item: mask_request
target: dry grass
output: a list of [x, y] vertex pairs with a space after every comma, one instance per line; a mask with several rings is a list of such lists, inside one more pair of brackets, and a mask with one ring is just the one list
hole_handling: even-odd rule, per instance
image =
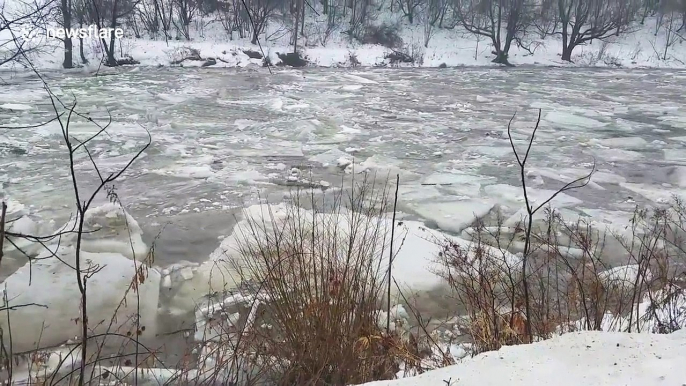
[[[639, 332], [647, 329], [657, 333], [671, 332], [686, 325], [686, 311], [682, 302], [686, 294], [686, 257], [683, 238], [686, 221], [686, 206], [676, 199], [669, 209], [637, 210], [627, 234], [601, 232], [582, 219], [572, 223], [566, 222], [554, 212], [549, 212], [545, 221], [539, 221], [531, 235], [531, 247], [526, 278], [521, 277], [521, 259], [514, 261], [503, 256], [526, 236], [521, 225], [508, 232], [503, 226], [489, 227], [478, 224], [470, 231], [474, 241], [470, 248], [461, 248], [453, 243], [446, 243], [441, 258], [444, 268], [443, 275], [450, 283], [457, 299], [467, 309], [465, 326], [475, 344], [474, 353], [498, 349], [502, 346], [549, 338], [568, 331], [591, 330]], [[525, 313], [523, 284], [526, 279], [529, 285], [530, 315]], [[610, 243], [621, 248], [605, 249]], [[527, 326], [533, 332], [531, 338], [527, 334]]]
[[[242, 277], [257, 282], [268, 300], [262, 306], [259, 325], [251, 336], [251, 346], [258, 356], [273, 359], [272, 364], [279, 374], [278, 384], [319, 385], [360, 383], [372, 380], [393, 378], [398, 370], [399, 359], [407, 353], [397, 334], [387, 334], [379, 324], [380, 300], [387, 286], [386, 268], [381, 259], [389, 250], [390, 230], [385, 219], [387, 210], [387, 185], [377, 187], [365, 180], [346, 191], [335, 192], [329, 208], [325, 208], [326, 199], [307, 198], [312, 209], [305, 211], [297, 201], [276, 214], [270, 207], [262, 217], [249, 219], [248, 226], [241, 230], [239, 249], [243, 259], [239, 264]], [[266, 223], [277, 224], [274, 228]]]

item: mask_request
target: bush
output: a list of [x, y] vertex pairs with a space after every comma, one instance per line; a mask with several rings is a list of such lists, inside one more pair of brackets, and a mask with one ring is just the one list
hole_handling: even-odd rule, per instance
[[414, 58], [408, 54], [405, 53], [400, 51], [393, 51], [387, 54], [386, 54], [384, 58], [388, 60], [389, 60], [390, 64], [395, 65], [399, 64], [400, 63], [414, 63]]
[[289, 53], [277, 53], [278, 58], [279, 56], [280, 62], [276, 64], [279, 66], [302, 67], [306, 67], [308, 63], [307, 59], [297, 52]]
[[398, 48], [403, 46], [403, 41], [398, 33], [399, 27], [394, 25], [384, 23], [378, 26], [370, 25], [365, 28], [362, 36], [357, 36], [357, 38], [361, 43], [366, 44], [382, 45], [382, 46], [393, 49]]
[[348, 59], [347, 61], [348, 65], [354, 68], [360, 66], [361, 64], [355, 52], [349, 52], [348, 55]]
[[[279, 375], [278, 384], [341, 385], [393, 378], [398, 370], [399, 357], [406, 353], [397, 334], [386, 334], [379, 322], [381, 300], [386, 287], [386, 269], [378, 259], [388, 248], [390, 230], [382, 219], [386, 206], [386, 191], [377, 191], [365, 182], [353, 187], [347, 198], [342, 190], [329, 197], [307, 199], [311, 210], [302, 209], [299, 197], [293, 205], [265, 206], [262, 213], [247, 218], [247, 225], [239, 230], [237, 251], [241, 257], [234, 261], [242, 278], [259, 283], [266, 300], [258, 326], [251, 339], [258, 356], [273, 361]], [[325, 204], [333, 206], [324, 214]]]

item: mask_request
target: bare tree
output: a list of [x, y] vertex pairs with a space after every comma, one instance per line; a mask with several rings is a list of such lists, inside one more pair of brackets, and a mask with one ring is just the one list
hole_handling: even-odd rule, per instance
[[119, 20], [132, 12], [137, 7], [137, 1], [121, 0], [90, 0], [88, 13], [90, 18], [97, 26], [99, 30], [103, 30], [109, 27], [109, 39], [100, 37], [101, 44], [106, 54], [106, 59], [105, 64], [108, 66], [117, 66], [119, 62], [115, 59], [115, 50], [116, 36], [115, 31], [120, 25]]
[[37, 31], [44, 29], [45, 20], [46, 16], [50, 13], [54, 0], [49, 0], [42, 3], [37, 0], [30, 1], [18, 0], [13, 3], [13, 10], [7, 10], [7, 2], [0, 3], [0, 66], [13, 62], [20, 62], [29, 53], [37, 49], [37, 45], [31, 43], [31, 38], [38, 36]]
[[151, 36], [155, 36], [159, 31], [160, 22], [160, 18], [158, 10], [156, 1], [151, 2], [147, 1], [141, 1], [140, 6], [136, 8], [135, 15], [141, 23], [144, 30]]
[[410, 24], [414, 23], [414, 20], [417, 8], [422, 4], [422, 0], [397, 0], [398, 9], [407, 17]]
[[561, 26], [557, 34], [561, 35], [563, 45], [562, 60], [571, 61], [571, 56], [574, 48], [595, 39], [603, 40], [628, 28], [630, 19], [629, 14], [632, 7], [628, 4], [629, 0], [557, 0], [558, 12], [558, 18]]
[[438, 22], [438, 28], [442, 28], [445, 17], [449, 8], [450, 2], [447, 0], [427, 0], [425, 8], [425, 14], [427, 17], [430, 24], [434, 27]]
[[247, 11], [251, 20], [252, 26], [252, 35], [251, 44], [258, 44], [259, 36], [265, 29], [270, 19], [274, 16], [275, 12], [282, 4], [282, 3], [276, 0], [246, 0], [244, 4], [247, 8]]
[[429, 41], [435, 33], [435, 23], [436, 19], [433, 19], [431, 14], [429, 13], [429, 9], [423, 16], [423, 21], [424, 43], [424, 47], [428, 48]]
[[[524, 228], [525, 232], [522, 256], [521, 274], [524, 302], [526, 321], [532, 321], [532, 312], [530, 294], [530, 285], [527, 270], [532, 249], [532, 236], [534, 216], [538, 211], [545, 207], [561, 193], [572, 190], [581, 188], [587, 185], [591, 180], [592, 175], [596, 170], [596, 164], [594, 159], [592, 170], [588, 174], [578, 178], [566, 184], [541, 203], [532, 203], [529, 197], [526, 182], [526, 164], [529, 159], [530, 152], [541, 120], [541, 110], [539, 109], [537, 121], [530, 138], [525, 152], [518, 151], [513, 138], [511, 126], [515, 116], [514, 114], [507, 126], [507, 133], [509, 141], [519, 167], [520, 177], [525, 204], [526, 216]], [[534, 341], [530, 322], [526, 324], [526, 335], [530, 344]]]
[[251, 28], [250, 18], [247, 14], [247, 11], [241, 0], [231, 0], [227, 1], [223, 1], [218, 3], [219, 20], [222, 26], [229, 36], [230, 40], [233, 40], [233, 33], [238, 32], [240, 38], [244, 38], [246, 34]]
[[194, 19], [197, 13], [198, 9], [199, 2], [195, 0], [174, 0], [174, 3], [176, 11], [176, 15], [178, 20], [178, 25], [175, 21], [174, 23], [176, 26], [178, 31], [183, 35], [186, 40], [190, 40], [190, 24]]
[[171, 28], [173, 17], [173, 5], [171, 0], [154, 0], [154, 5], [155, 11], [159, 16], [165, 36], [165, 39], [170, 39], [169, 32]]
[[456, 0], [453, 6], [453, 10], [460, 24], [470, 33], [487, 37], [491, 40], [495, 57], [492, 62], [511, 66], [508, 55], [513, 42], [517, 43], [526, 33], [533, 23], [532, 11], [533, 3], [529, 0]]
[[654, 48], [659, 59], [663, 60], [667, 60], [668, 56], [668, 52], [671, 47], [678, 42], [684, 40], [684, 36], [680, 32], [684, 25], [683, 26], [684, 15], [686, 15], [686, 1], [680, 0], [664, 0], [659, 4], [658, 14], [658, 18], [656, 21], [656, 30], [661, 26], [663, 27], [665, 37], [663, 50], [660, 53], [654, 46]]
[[[72, 14], [78, 24], [79, 28], [83, 28], [85, 23], [86, 23], [88, 10], [88, 0], [75, 0], [72, 4]], [[83, 37], [79, 34], [79, 53], [82, 64], [87, 64], [88, 62], [84, 52]]]
[[371, 0], [346, 0], [346, 7], [344, 7], [344, 12], [347, 8], [351, 9], [350, 19], [349, 23], [350, 27], [348, 33], [351, 37], [357, 37], [364, 36], [372, 18], [374, 17]]
[[541, 39], [543, 39], [558, 32], [558, 29], [560, 24], [557, 0], [541, 0], [538, 10], [536, 18], [534, 23], [539, 35]]

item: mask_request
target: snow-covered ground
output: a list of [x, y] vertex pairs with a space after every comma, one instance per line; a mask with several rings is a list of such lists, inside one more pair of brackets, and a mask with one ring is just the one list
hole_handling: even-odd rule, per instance
[[683, 365], [686, 361], [686, 329], [666, 335], [591, 332], [571, 333], [533, 344], [504, 347], [498, 351], [485, 353], [465, 360], [461, 363], [425, 373], [419, 376], [397, 380], [366, 383], [367, 386], [433, 386], [437, 385], [454, 386], [458, 385], [471, 386], [524, 386], [553, 384], [563, 386], [594, 385], [601, 386], [634, 385], [638, 386], [679, 385], [686, 383], [686, 374], [683, 370]]

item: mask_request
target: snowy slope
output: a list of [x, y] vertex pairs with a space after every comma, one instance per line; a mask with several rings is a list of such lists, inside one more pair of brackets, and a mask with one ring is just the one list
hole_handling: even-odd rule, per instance
[[569, 386], [624, 386], [628, 385], [645, 386], [670, 385], [679, 386], [686, 384], [686, 329], [670, 335], [636, 334], [596, 332], [571, 333], [535, 344], [504, 347], [496, 352], [488, 352], [455, 365], [428, 372], [415, 377], [389, 381], [373, 382], [364, 384], [370, 386], [524, 386], [546, 385]]

